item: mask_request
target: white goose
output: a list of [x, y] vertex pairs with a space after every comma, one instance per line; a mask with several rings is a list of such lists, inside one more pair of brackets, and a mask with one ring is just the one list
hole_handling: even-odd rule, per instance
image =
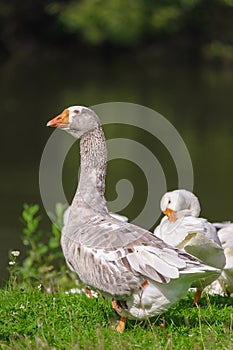
[[107, 157], [105, 140], [98, 116], [90, 109], [80, 106], [74, 106], [66, 109], [59, 115], [50, 121], [46, 125], [64, 129], [80, 140], [81, 169], [78, 187], [71, 206], [67, 222], [62, 231], [61, 244], [67, 264], [78, 276], [83, 283], [111, 298], [113, 307], [120, 315], [121, 319], [117, 328], [119, 332], [123, 331], [127, 317], [134, 318], [145, 318], [159, 313], [165, 310], [184, 296], [187, 292], [192, 282], [208, 276], [212, 278], [219, 275], [220, 271], [216, 268], [210, 267], [186, 253], [172, 248], [146, 230], [126, 222], [120, 221], [110, 216], [107, 209], [104, 196], [106, 167]]
[[[162, 197], [160, 205], [165, 215], [159, 226], [154, 229], [154, 234], [168, 244], [169, 244], [176, 248], [182, 249], [192, 255], [200, 259], [207, 264], [221, 269], [225, 266], [226, 260], [223, 249], [217, 234], [216, 228], [205, 219], [198, 217], [200, 213], [200, 206], [198, 198], [192, 193], [186, 190], [173, 190], [175, 191], [168, 192]], [[201, 284], [195, 283], [191, 286], [198, 287], [194, 297], [194, 302], [197, 304], [202, 292], [203, 288], [217, 278], [211, 276], [201, 280]]]
[[229, 295], [233, 293], [233, 223], [229, 222], [225, 222], [227, 223], [214, 223], [214, 226], [219, 229], [218, 232], [218, 236], [223, 247], [226, 259], [226, 264], [220, 277], [219, 276], [219, 281], [222, 287], [225, 294]]

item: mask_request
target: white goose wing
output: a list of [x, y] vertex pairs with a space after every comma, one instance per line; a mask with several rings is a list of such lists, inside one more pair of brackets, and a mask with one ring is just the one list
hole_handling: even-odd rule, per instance
[[225, 269], [233, 269], [233, 225], [232, 223], [228, 223], [228, 225], [224, 226], [223, 227], [223, 228], [218, 231], [218, 235], [225, 253], [226, 257], [226, 264]]
[[216, 228], [205, 219], [197, 217], [190, 216], [186, 216], [178, 219], [174, 222], [170, 222], [166, 216], [161, 220], [161, 223], [155, 228], [154, 233], [156, 236], [162, 239], [173, 246], [179, 245], [186, 237], [190, 232], [201, 232], [207, 237], [213, 241], [220, 245], [220, 241], [217, 234]]
[[132, 289], [139, 288], [146, 279], [159, 283], [167, 283], [172, 279], [178, 278], [180, 274], [193, 274], [194, 281], [196, 273], [200, 279], [200, 274], [206, 272], [218, 274], [218, 271], [203, 264], [199, 261], [183, 252], [177, 251], [173, 248], [168, 246], [162, 241], [154, 236], [148, 231], [128, 223], [119, 221], [109, 216], [104, 217], [96, 216], [83, 223], [78, 225], [75, 230], [63, 232], [62, 239], [62, 246], [67, 262], [78, 275], [83, 282], [95, 288], [107, 293], [114, 295], [129, 295]]
[[180, 246], [179, 245], [176, 247], [181, 249], [183, 245], [185, 251], [197, 257], [209, 265], [214, 266], [221, 269], [225, 266], [226, 260], [224, 252], [215, 227], [205, 219], [201, 218], [193, 218], [190, 220], [191, 217], [186, 217], [187, 221], [189, 221], [190, 227], [193, 227], [188, 234]]
[[233, 293], [233, 223], [229, 222], [224, 222], [226, 223], [220, 223], [215, 224], [217, 228], [222, 228], [218, 231], [218, 235], [225, 253], [226, 259], [226, 264], [224, 268], [223, 272], [220, 278], [224, 287], [224, 291], [225, 290], [229, 293]]
[[186, 216], [178, 219], [174, 222], [170, 222], [166, 217], [163, 218], [159, 226], [155, 229], [154, 234], [161, 238], [167, 243], [179, 249], [182, 249], [191, 254], [197, 257], [206, 263], [212, 266], [215, 266], [219, 268], [223, 268], [225, 264], [225, 256], [219, 239], [217, 233], [216, 228], [205, 219], [190, 216]]

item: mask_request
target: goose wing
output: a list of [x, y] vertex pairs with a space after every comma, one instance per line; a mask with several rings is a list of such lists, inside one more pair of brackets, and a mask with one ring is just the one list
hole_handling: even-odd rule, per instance
[[218, 268], [223, 268], [225, 264], [225, 257], [224, 252], [217, 234], [216, 228], [205, 219], [188, 216], [177, 219], [175, 222], [170, 222], [167, 218], [163, 218], [159, 226], [155, 229], [154, 234], [163, 239], [166, 243], [170, 244], [174, 247], [185, 250], [188, 253], [193, 255], [203, 261], [210, 266], [214, 266]]
[[81, 280], [95, 288], [114, 294], [121, 295], [130, 293], [130, 289], [138, 287], [147, 279], [160, 283], [168, 283], [171, 279], [175, 279], [179, 277], [180, 273], [199, 273], [199, 279], [200, 274], [208, 270], [208, 266], [204, 265], [198, 260], [183, 252], [177, 250], [169, 246], [146, 230], [128, 223], [117, 220], [108, 216], [104, 217], [96, 216], [82, 224], [80, 223], [76, 229], [71, 232], [63, 232], [62, 244], [66, 260], [76, 273], [80, 276]]

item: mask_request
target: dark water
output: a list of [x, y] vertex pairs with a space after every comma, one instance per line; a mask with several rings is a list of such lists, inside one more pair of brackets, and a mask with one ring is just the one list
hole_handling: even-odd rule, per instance
[[[194, 191], [200, 198], [202, 206], [202, 215], [213, 221], [222, 220], [233, 220], [233, 119], [232, 115], [233, 105], [233, 76], [230, 68], [192, 67], [159, 64], [140, 60], [124, 59], [109, 63], [89, 57], [79, 60], [78, 56], [68, 57], [54, 54], [49, 56], [41, 56], [13, 59], [1, 65], [1, 129], [1, 170], [0, 174], [1, 216], [0, 228], [1, 242], [0, 266], [1, 276], [5, 279], [9, 248], [23, 250], [20, 239], [22, 227], [19, 219], [23, 203], [41, 203], [38, 180], [39, 163], [44, 146], [52, 131], [45, 127], [46, 122], [67, 106], [77, 104], [90, 106], [101, 103], [113, 101], [132, 102], [155, 109], [171, 122], [181, 135], [190, 153], [194, 170]], [[116, 197], [115, 184], [121, 178], [129, 178], [135, 187], [134, 200], [121, 212], [133, 219], [137, 216], [146, 198], [146, 185], [141, 170], [132, 163], [126, 161], [116, 160], [109, 163], [106, 195], [110, 201]], [[166, 175], [168, 189], [177, 188], [177, 176], [175, 167], [167, 151], [158, 140], [151, 139], [150, 135], [134, 128], [115, 126], [105, 127], [106, 138], [123, 137], [132, 138], [146, 145], [157, 157]], [[74, 163], [78, 156], [78, 147], [76, 144], [69, 154], [63, 170], [65, 191], [69, 199], [71, 198], [77, 181], [77, 173]], [[42, 209], [44, 227], [48, 229], [50, 222]]]

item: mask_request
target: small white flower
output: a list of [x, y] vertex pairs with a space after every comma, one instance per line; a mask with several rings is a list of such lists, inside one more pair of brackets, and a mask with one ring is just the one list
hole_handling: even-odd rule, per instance
[[14, 265], [15, 263], [15, 261], [9, 261], [9, 265]]
[[12, 251], [11, 254], [16, 257], [20, 255], [20, 251], [15, 250], [17, 251]]
[[40, 284], [36, 287], [40, 290], [41, 290], [42, 286], [42, 284]]
[[99, 296], [99, 294], [95, 291], [91, 290], [92, 295], [94, 298], [98, 298]]
[[71, 288], [69, 292], [72, 294], [81, 294], [82, 291], [78, 288]]

